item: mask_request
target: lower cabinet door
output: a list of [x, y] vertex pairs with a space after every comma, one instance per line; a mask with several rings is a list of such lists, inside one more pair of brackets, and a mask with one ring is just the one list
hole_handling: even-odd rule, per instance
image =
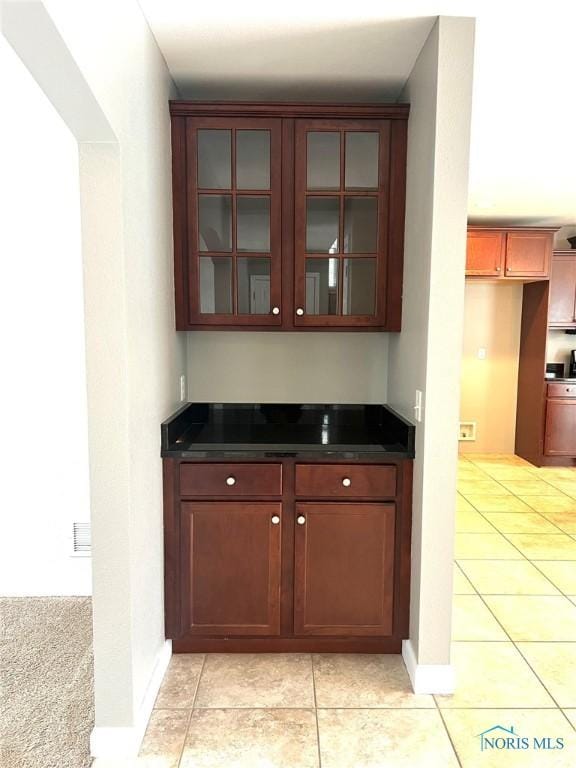
[[394, 530], [395, 504], [362, 503], [302, 503], [296, 505], [294, 627], [296, 635], [381, 636], [393, 634]]
[[576, 456], [576, 399], [547, 399], [546, 414], [546, 421], [544, 453], [551, 456]]
[[281, 503], [241, 502], [213, 502], [181, 503], [181, 517], [182, 631], [198, 635], [278, 635], [280, 627]]

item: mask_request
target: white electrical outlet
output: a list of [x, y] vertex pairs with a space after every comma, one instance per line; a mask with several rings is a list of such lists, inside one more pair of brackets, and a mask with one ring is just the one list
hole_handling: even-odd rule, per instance
[[487, 352], [486, 348], [480, 347], [478, 350], [477, 354], [477, 358], [481, 360], [482, 360], [486, 359], [487, 353]]
[[180, 379], [180, 400], [181, 402], [185, 402], [187, 398], [186, 383], [186, 376], [181, 374]]
[[414, 415], [417, 422], [422, 422], [422, 391], [416, 390], [415, 396]]
[[471, 421], [469, 422], [460, 422], [459, 427], [459, 441], [476, 441], [476, 422]]

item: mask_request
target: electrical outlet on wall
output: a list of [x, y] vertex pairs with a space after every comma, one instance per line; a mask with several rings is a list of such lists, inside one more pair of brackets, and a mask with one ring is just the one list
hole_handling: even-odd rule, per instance
[[472, 421], [467, 422], [460, 422], [459, 427], [459, 441], [476, 441], [476, 422]]
[[180, 376], [180, 400], [181, 402], [185, 402], [187, 398], [186, 376], [184, 374]]

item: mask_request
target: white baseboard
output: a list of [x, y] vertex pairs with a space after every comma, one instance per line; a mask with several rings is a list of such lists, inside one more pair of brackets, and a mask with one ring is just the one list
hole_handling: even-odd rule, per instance
[[455, 672], [452, 664], [444, 665], [426, 665], [418, 664], [411, 641], [409, 639], [402, 642], [402, 656], [411, 681], [414, 693], [419, 694], [452, 694], [455, 690]]
[[168, 639], [157, 654], [156, 660], [146, 691], [144, 698], [137, 714], [135, 725], [127, 727], [94, 727], [90, 737], [90, 746], [91, 756], [95, 758], [130, 758], [137, 757], [152, 711], [161, 684], [172, 654], [172, 642]]

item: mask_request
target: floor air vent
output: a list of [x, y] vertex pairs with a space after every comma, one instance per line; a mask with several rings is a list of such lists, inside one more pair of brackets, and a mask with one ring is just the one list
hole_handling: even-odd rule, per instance
[[72, 554], [74, 556], [78, 556], [91, 557], [91, 530], [90, 523], [84, 522], [73, 522], [73, 532], [72, 539], [73, 543]]

